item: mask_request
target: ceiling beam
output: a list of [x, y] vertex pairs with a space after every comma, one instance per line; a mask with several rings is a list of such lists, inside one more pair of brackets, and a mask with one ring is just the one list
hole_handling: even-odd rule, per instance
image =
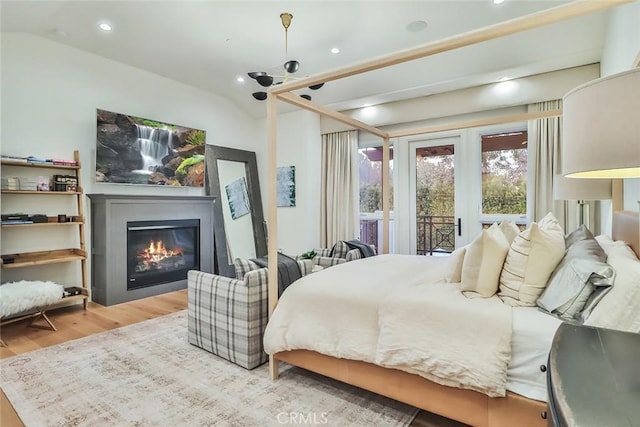
[[283, 101], [294, 105], [326, 116], [343, 123], [368, 132], [383, 138], [387, 137], [387, 133], [375, 127], [323, 106], [290, 93], [277, 94], [277, 98]]

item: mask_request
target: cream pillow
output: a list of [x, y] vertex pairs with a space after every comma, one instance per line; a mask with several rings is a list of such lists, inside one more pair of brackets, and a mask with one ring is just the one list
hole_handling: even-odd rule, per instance
[[461, 289], [464, 295], [471, 298], [478, 297], [488, 298], [494, 295], [498, 289], [498, 282], [503, 264], [509, 248], [509, 242], [496, 223], [490, 227], [482, 231], [467, 248], [463, 263], [461, 276], [462, 282]]
[[461, 283], [462, 269], [463, 263], [466, 252], [467, 246], [459, 248], [452, 252], [448, 259], [447, 265], [445, 273], [445, 281], [448, 283]]
[[553, 215], [549, 214], [539, 224], [534, 222], [531, 226], [519, 234], [513, 241], [509, 250], [500, 276], [499, 295], [504, 302], [513, 306], [535, 306], [538, 298], [543, 292], [551, 274], [562, 259], [565, 252], [565, 243], [563, 230]]
[[520, 230], [517, 225], [507, 220], [503, 220], [499, 225], [499, 229], [503, 232], [510, 246], [516, 236], [519, 236]]

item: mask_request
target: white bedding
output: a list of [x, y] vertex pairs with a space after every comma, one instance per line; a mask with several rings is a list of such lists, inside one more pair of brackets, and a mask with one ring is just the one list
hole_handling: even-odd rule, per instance
[[557, 318], [544, 313], [533, 307], [513, 307], [512, 357], [508, 369], [507, 389], [511, 391], [532, 399], [543, 401], [547, 402], [546, 373], [540, 370], [541, 365], [546, 365], [549, 351], [555, 332], [562, 322]]
[[438, 383], [481, 391], [490, 396], [500, 396], [505, 394], [507, 370], [511, 348], [511, 309], [495, 298], [485, 299], [467, 299], [459, 292], [459, 284], [445, 283], [446, 258], [399, 255], [382, 255], [332, 267], [321, 272], [306, 276], [289, 287], [280, 300], [265, 332], [265, 351], [270, 354], [291, 349], [306, 349], [341, 358], [365, 361], [418, 374]]
[[[269, 355], [279, 351], [298, 349], [307, 349], [337, 357], [374, 363], [379, 332], [378, 321], [378, 307], [392, 292], [422, 284], [441, 282], [444, 278], [444, 272], [440, 267], [443, 259], [420, 256], [379, 255], [374, 257], [337, 265], [302, 278], [290, 285], [281, 297], [265, 331], [264, 344], [265, 350]], [[373, 294], [370, 280], [373, 276], [376, 282], [376, 292]]]

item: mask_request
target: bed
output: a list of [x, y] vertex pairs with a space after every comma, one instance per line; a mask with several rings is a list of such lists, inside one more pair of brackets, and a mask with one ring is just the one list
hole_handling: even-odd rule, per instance
[[[267, 100], [268, 166], [267, 200], [275, 200], [277, 193], [277, 102], [281, 101], [319, 114], [381, 138], [383, 147], [382, 174], [385, 180], [382, 187], [382, 255], [389, 252], [390, 188], [388, 181], [389, 174], [390, 139], [450, 130], [561, 116], [562, 110], [524, 113], [516, 115], [403, 130], [385, 131], [295, 95], [294, 90], [367, 72], [505, 36], [617, 6], [632, 0], [615, 0], [600, 2], [578, 0], [539, 12], [434, 42], [339, 69], [270, 87]], [[413, 373], [365, 361], [333, 356], [304, 348], [276, 351], [271, 347], [270, 364], [270, 376], [275, 379], [278, 375], [278, 361], [286, 362], [398, 400], [409, 404], [471, 425], [482, 426], [545, 425], [546, 421], [540, 415], [547, 409], [544, 401], [522, 396], [529, 393], [520, 388], [519, 392], [506, 391], [505, 396], [496, 398], [472, 389], [465, 389], [439, 384]], [[278, 249], [278, 211], [276, 203], [270, 203], [267, 212], [267, 226], [271, 237], [268, 242], [269, 262], [269, 307], [270, 317], [278, 305], [276, 256]], [[530, 370], [524, 359], [520, 362], [517, 357], [510, 370]], [[513, 322], [529, 324], [528, 313], [513, 315]], [[633, 240], [637, 242], [638, 226], [636, 213], [632, 230]], [[613, 200], [613, 206], [622, 206], [622, 197], [618, 193]], [[537, 332], [524, 330], [524, 334]], [[327, 276], [324, 271], [316, 274]]]
[[[283, 295], [265, 333], [265, 349], [274, 362], [281, 361], [313, 371], [470, 425], [483, 426], [546, 425], [546, 376], [540, 367], [545, 364], [554, 333], [562, 321], [531, 307], [509, 307], [496, 297], [471, 299], [462, 296], [459, 284], [446, 281], [451, 262], [446, 258], [400, 255], [382, 255], [339, 265], [308, 276], [291, 286]], [[640, 231], [638, 213], [621, 212], [615, 214], [613, 239], [626, 242], [628, 246], [619, 243], [616, 247], [630, 251], [629, 246], [638, 250]], [[410, 346], [426, 344], [427, 349], [418, 354], [397, 351], [407, 339], [413, 338]], [[465, 319], [462, 312], [470, 307], [483, 315]], [[446, 353], [455, 351], [463, 353], [449, 364]], [[379, 279], [376, 293], [371, 291], [371, 277]], [[437, 304], [427, 307], [430, 298], [436, 297]], [[504, 378], [494, 382], [493, 376], [502, 374]], [[431, 371], [440, 372], [440, 377], [431, 376]], [[467, 364], [473, 375], [468, 379]], [[462, 340], [467, 345], [461, 346], [455, 344]], [[462, 339], [456, 329], [465, 332]], [[447, 345], [432, 345], [441, 341]], [[429, 330], [436, 330], [432, 338]]]

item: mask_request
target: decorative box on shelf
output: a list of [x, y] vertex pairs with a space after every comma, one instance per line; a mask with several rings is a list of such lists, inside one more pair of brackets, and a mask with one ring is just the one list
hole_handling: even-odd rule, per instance
[[53, 189], [55, 191], [70, 191], [72, 192], [77, 191], [78, 182], [76, 176], [68, 175], [55, 175], [53, 180], [54, 184]]

